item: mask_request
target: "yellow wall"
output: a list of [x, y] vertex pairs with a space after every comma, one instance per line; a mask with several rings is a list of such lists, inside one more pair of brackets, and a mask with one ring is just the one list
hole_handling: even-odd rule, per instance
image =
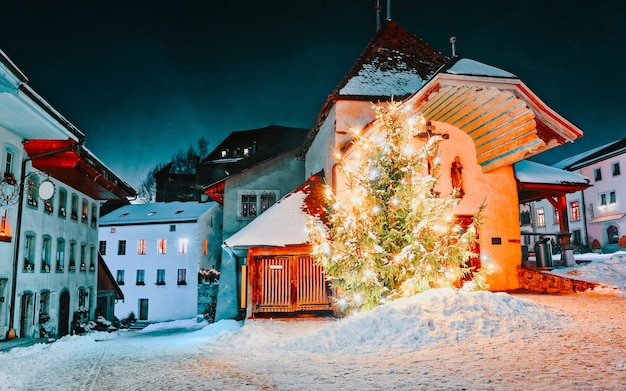
[[[441, 194], [450, 194], [451, 190], [450, 166], [455, 156], [459, 156], [463, 169], [462, 173], [464, 196], [453, 212], [458, 215], [473, 215], [484, 202], [486, 207], [483, 216], [483, 224], [479, 233], [482, 266], [492, 265], [494, 272], [489, 277], [490, 290], [497, 291], [511, 290], [519, 287], [517, 268], [521, 263], [518, 193], [513, 168], [509, 166], [499, 168], [484, 174], [476, 161], [475, 145], [472, 139], [462, 131], [446, 123], [434, 122], [436, 133], [447, 133], [450, 139], [440, 142], [440, 178], [437, 186]], [[500, 244], [496, 244], [499, 238]]]

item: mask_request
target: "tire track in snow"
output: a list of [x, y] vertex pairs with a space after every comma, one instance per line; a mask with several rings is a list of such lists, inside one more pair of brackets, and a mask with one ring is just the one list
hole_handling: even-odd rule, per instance
[[97, 383], [98, 377], [102, 369], [105, 355], [107, 352], [106, 344], [98, 344], [95, 346], [100, 346], [101, 348], [100, 352], [95, 359], [93, 364], [87, 373], [85, 373], [85, 381], [80, 389], [81, 390], [87, 390], [92, 391], [96, 389], [95, 387]]

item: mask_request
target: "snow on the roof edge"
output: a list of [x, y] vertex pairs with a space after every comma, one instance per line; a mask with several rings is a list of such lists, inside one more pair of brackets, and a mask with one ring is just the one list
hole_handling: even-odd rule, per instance
[[470, 59], [463, 58], [458, 60], [455, 64], [445, 71], [446, 73], [457, 74], [480, 76], [507, 77], [508, 78], [517, 78], [517, 76], [505, 70]]
[[582, 175], [557, 168], [526, 160], [518, 162], [514, 164], [516, 178], [521, 182], [526, 183], [557, 184], [585, 184], [589, 183], [589, 179]]

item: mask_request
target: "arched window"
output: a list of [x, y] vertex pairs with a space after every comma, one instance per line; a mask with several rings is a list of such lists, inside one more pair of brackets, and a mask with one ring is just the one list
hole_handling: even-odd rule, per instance
[[34, 272], [35, 264], [35, 255], [36, 235], [32, 232], [26, 232], [25, 236], [23, 252], [24, 259], [23, 268], [23, 272]]
[[44, 235], [42, 238], [41, 261], [41, 273], [49, 273], [51, 269], [51, 246], [52, 238], [48, 235]]
[[88, 206], [88, 202], [86, 199], [82, 199], [81, 212], [81, 222], [86, 224], [88, 221], [88, 214], [89, 210]]
[[66, 214], [67, 206], [67, 191], [65, 188], [61, 188], [60, 187], [59, 192], [59, 193], [58, 216], [61, 217], [65, 218]]
[[617, 227], [613, 225], [612, 225], [607, 228], [608, 242], [610, 244], [617, 244], [619, 240], [619, 231]]
[[98, 206], [96, 203], [92, 203], [91, 212], [91, 226], [92, 228], [96, 228], [97, 226]]
[[69, 254], [70, 258], [69, 263], [69, 270], [71, 271], [75, 271], [76, 267], [76, 242], [74, 241], [70, 241], [70, 249]]
[[56, 257], [56, 271], [61, 273], [64, 271], [65, 251], [65, 240], [62, 238], [58, 238], [57, 240]]
[[78, 197], [77, 195], [73, 193], [71, 197], [71, 219], [77, 221], [78, 221]]

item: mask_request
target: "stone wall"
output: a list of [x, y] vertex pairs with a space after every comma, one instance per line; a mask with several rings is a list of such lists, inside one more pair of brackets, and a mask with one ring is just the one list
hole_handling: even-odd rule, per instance
[[572, 279], [543, 272], [539, 270], [535, 270], [523, 268], [518, 268], [518, 272], [520, 289], [533, 292], [555, 294], [566, 294], [586, 291], [593, 289], [601, 285], [594, 283]]

